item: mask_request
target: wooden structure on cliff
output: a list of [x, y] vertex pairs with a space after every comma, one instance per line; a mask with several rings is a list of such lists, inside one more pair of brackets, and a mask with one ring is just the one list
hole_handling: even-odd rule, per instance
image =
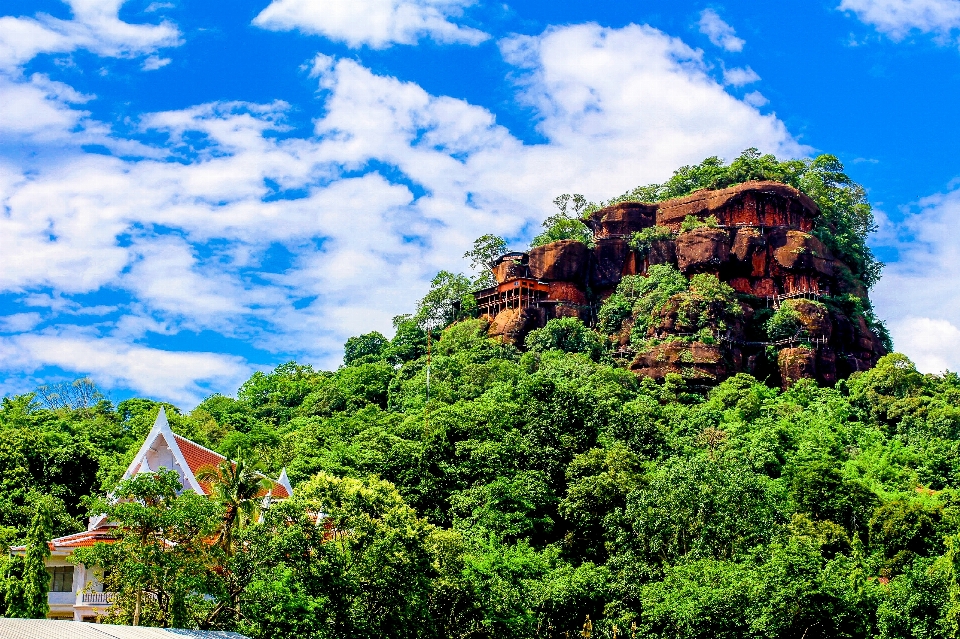
[[[600, 306], [626, 275], [644, 275], [656, 264], [670, 264], [689, 278], [699, 273], [713, 274], [740, 294], [741, 303], [752, 313], [768, 308], [778, 308], [784, 300], [816, 300], [825, 296], [851, 294], [867, 302], [867, 291], [845, 263], [835, 257], [814, 234], [821, 213], [813, 199], [787, 185], [774, 182], [749, 182], [723, 189], [698, 191], [688, 196], [658, 203], [623, 202], [595, 211], [584, 221], [594, 234], [593, 248], [572, 240], [562, 240], [521, 252], [507, 253], [489, 265], [498, 284], [475, 294], [480, 313], [491, 321], [490, 335], [520, 345], [529, 331], [544, 326], [551, 318], [576, 317], [591, 325]], [[832, 316], [823, 320], [831, 329], [815, 336], [815, 360], [798, 366], [827, 384], [855, 370], [868, 369], [885, 350], [861, 317]], [[751, 372], [757, 355], [749, 350], [756, 340], [735, 336], [714, 345], [694, 342], [686, 347], [675, 343], [651, 355], [638, 355], [631, 366], [637, 373], [656, 377], [686, 367], [714, 381], [739, 370]], [[665, 238], [649, 241], [640, 252], [629, 246], [633, 234], [655, 226], [668, 230]], [[718, 222], [681, 233], [684, 221], [691, 217], [702, 221], [714, 217]], [[655, 331], [654, 341], [664, 337]]]

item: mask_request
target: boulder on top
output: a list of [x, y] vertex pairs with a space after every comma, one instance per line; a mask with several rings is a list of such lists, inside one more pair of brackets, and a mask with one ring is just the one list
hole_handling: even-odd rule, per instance
[[807, 378], [815, 378], [817, 370], [816, 365], [817, 360], [816, 351], [808, 347], [800, 347], [796, 348], [785, 348], [778, 353], [778, 363], [783, 387], [787, 388], [800, 379]]
[[488, 327], [488, 336], [517, 346], [522, 345], [524, 339], [529, 332], [543, 325], [545, 321], [543, 310], [535, 307], [528, 307], [521, 309], [516, 308], [504, 310], [497, 314]]
[[593, 258], [590, 263], [590, 273], [589, 282], [591, 287], [595, 289], [602, 289], [616, 286], [622, 278], [625, 262], [630, 249], [626, 240], [613, 238], [598, 239], [593, 254]]
[[696, 267], [720, 265], [729, 259], [730, 251], [730, 236], [724, 229], [701, 227], [679, 235], [676, 240], [677, 260], [680, 271], [687, 271]]
[[677, 230], [688, 215], [703, 219], [710, 215], [716, 216], [721, 224], [730, 226], [787, 227], [808, 231], [813, 228], [815, 218], [820, 215], [819, 208], [811, 198], [790, 186], [781, 183], [765, 181], [754, 181], [716, 190], [701, 190], [684, 197], [660, 203], [656, 217], [656, 224]]
[[657, 205], [637, 202], [623, 202], [594, 211], [585, 222], [592, 231], [597, 239], [610, 237], [619, 238], [628, 238], [633, 233], [654, 225], [656, 219]]
[[542, 280], [566, 281], [579, 283], [583, 282], [590, 254], [588, 247], [581, 242], [574, 240], [561, 240], [533, 248], [529, 252], [529, 267], [532, 277]]
[[828, 251], [821, 241], [812, 235], [800, 231], [790, 230], [770, 237], [774, 247], [773, 256], [777, 263], [784, 268], [792, 270], [816, 270], [826, 275], [833, 275], [832, 264], [833, 260]]

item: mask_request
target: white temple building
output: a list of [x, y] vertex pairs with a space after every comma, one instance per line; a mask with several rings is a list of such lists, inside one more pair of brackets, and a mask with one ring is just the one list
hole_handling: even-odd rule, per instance
[[[45, 561], [52, 578], [49, 596], [49, 618], [79, 621], [96, 621], [109, 605], [112, 594], [104, 592], [103, 585], [97, 578], [96, 571], [70, 561], [69, 557], [76, 548], [91, 546], [98, 542], [112, 543], [115, 525], [104, 515], [90, 517], [86, 531], [54, 539], [49, 542], [51, 556]], [[219, 465], [226, 457], [176, 434], [171, 429], [162, 406], [153, 427], [122, 478], [127, 480], [138, 473], [155, 472], [162, 468], [177, 471], [184, 490], [193, 490], [199, 494], [210, 495], [210, 487], [197, 481], [196, 474], [201, 468]], [[284, 468], [277, 480], [268, 479], [273, 485], [264, 495], [266, 501], [288, 499], [293, 491]], [[11, 552], [24, 554], [25, 546], [11, 548]]]

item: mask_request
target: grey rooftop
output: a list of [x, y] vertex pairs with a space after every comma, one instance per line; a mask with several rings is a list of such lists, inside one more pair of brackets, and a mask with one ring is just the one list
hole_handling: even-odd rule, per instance
[[243, 635], [232, 632], [208, 631], [122, 626], [88, 623], [72, 621], [21, 619], [0, 619], [0, 639], [249, 639]]

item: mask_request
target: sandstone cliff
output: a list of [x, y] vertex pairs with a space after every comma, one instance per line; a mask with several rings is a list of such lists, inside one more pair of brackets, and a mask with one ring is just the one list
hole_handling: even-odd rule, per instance
[[[609, 336], [614, 352], [639, 375], [661, 378], [672, 372], [709, 385], [742, 371], [786, 385], [806, 376], [830, 384], [856, 371], [872, 367], [886, 349], [869, 325], [867, 289], [815, 234], [821, 213], [813, 200], [789, 186], [773, 182], [749, 182], [726, 189], [698, 191], [686, 197], [654, 204], [626, 202], [594, 211], [585, 222], [595, 235], [593, 248], [569, 239], [505, 256], [492, 267], [499, 286], [477, 294], [478, 305], [491, 322], [491, 335], [522, 345], [525, 335], [555, 317], [575, 316]], [[651, 275], [673, 282], [666, 297], [656, 291]]]

